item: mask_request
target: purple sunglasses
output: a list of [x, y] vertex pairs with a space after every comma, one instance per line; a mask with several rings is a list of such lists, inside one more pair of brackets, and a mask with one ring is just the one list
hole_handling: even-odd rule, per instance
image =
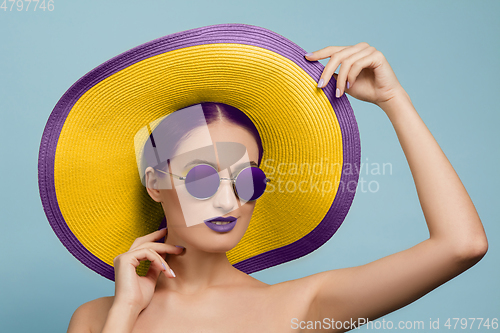
[[218, 172], [212, 165], [204, 164], [200, 164], [193, 167], [187, 174], [185, 178], [159, 169], [155, 169], [165, 174], [169, 174], [181, 180], [185, 181], [187, 191], [194, 197], [201, 200], [208, 199], [215, 195], [218, 190], [220, 183], [223, 179], [232, 181], [233, 189], [236, 195], [241, 199], [245, 201], [253, 201], [262, 196], [265, 191], [267, 184], [270, 180], [260, 168], [251, 166], [246, 167], [239, 171], [234, 178], [224, 178], [220, 177]]

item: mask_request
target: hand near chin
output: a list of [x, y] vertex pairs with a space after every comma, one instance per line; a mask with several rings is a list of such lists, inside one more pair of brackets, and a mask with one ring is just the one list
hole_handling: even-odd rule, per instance
[[[383, 54], [374, 47], [364, 42], [349, 46], [329, 46], [305, 56], [307, 60], [314, 61], [330, 57], [318, 83], [318, 87], [322, 88], [326, 86], [333, 75], [337, 82], [337, 92], [339, 98], [345, 92], [357, 99], [379, 105], [388, 101], [401, 94], [406, 94], [391, 67]], [[334, 73], [340, 64], [339, 74]]]
[[[128, 251], [114, 258], [115, 282], [115, 293], [114, 304], [130, 306], [139, 312], [148, 306], [153, 296], [159, 274], [163, 272], [167, 277], [171, 278], [175, 277], [173, 272], [160, 254], [179, 254], [184, 250], [173, 245], [154, 242], [165, 236], [167, 232], [166, 228], [137, 238]], [[142, 260], [150, 260], [151, 264], [145, 276], [138, 276], [136, 269]]]

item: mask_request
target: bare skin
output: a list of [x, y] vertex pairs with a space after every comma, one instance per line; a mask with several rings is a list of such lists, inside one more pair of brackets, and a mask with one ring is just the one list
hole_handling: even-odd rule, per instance
[[[389, 118], [395, 130], [410, 167], [429, 232], [429, 238], [408, 249], [360, 266], [328, 271], [274, 285], [267, 285], [239, 271], [230, 265], [224, 254], [240, 240], [247, 228], [256, 202], [238, 206], [228, 182], [222, 182], [221, 187], [211, 202], [213, 211], [239, 217], [237, 227], [224, 235], [215, 233], [202, 224], [183, 228], [175, 191], [154, 189], [155, 176], [153, 171], [148, 178], [148, 192], [153, 199], [162, 204], [169, 224], [165, 245], [152, 242], [164, 236], [166, 231], [158, 231], [137, 239], [129, 251], [115, 258], [116, 281], [115, 296], [100, 298], [86, 303], [76, 309], [67, 332], [312, 332], [313, 330], [292, 329], [291, 320], [311, 321], [334, 317], [338, 322], [361, 318], [373, 320], [411, 303], [474, 265], [486, 254], [488, 243], [481, 221], [472, 202], [455, 171], [418, 114], [382, 53], [366, 43], [360, 43], [352, 46], [330, 46], [315, 52], [306, 58], [312, 61], [331, 57], [322, 75], [325, 86], [333, 75], [336, 79], [340, 94], [346, 92], [353, 97], [379, 106]], [[245, 145], [252, 161], [257, 159], [257, 146], [250, 134], [240, 128], [221, 122], [210, 128], [215, 141], [236, 141]], [[152, 260], [152, 265], [146, 277], [139, 277], [134, 271], [140, 260]], [[333, 73], [341, 63], [339, 74]], [[338, 329], [340, 333], [354, 327]], [[176, 273], [175, 278], [170, 272], [170, 268]], [[185, 249], [173, 246], [182, 245]]]

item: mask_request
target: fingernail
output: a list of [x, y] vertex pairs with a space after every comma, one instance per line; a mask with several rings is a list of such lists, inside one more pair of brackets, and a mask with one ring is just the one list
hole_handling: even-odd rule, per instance
[[159, 229], [159, 231], [162, 231], [166, 229], [166, 227]]
[[347, 85], [347, 89], [351, 88], [350, 87], [350, 84], [348, 80]]
[[173, 277], [177, 277], [176, 276], [172, 269], [170, 269], [170, 273], [171, 273]]
[[317, 87], [320, 88], [323, 86], [324, 82], [325, 81], [321, 78], [318, 82], [318, 83]]
[[163, 262], [162, 264], [164, 271], [166, 271], [166, 267]]
[[184, 249], [185, 247], [179, 245], [175, 245], [176, 247]]
[[308, 57], [313, 55], [313, 53], [309, 53], [311, 52], [307, 53], [306, 52], [305, 56], [309, 56]]
[[338, 87], [336, 90], [336, 97], [339, 98], [340, 96], [340, 91]]

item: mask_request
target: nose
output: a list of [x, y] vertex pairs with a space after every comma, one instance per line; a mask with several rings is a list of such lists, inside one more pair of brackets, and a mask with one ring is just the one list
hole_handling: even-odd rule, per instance
[[237, 203], [237, 199], [235, 194], [233, 190], [232, 181], [227, 179], [222, 179], [218, 190], [214, 197], [213, 203], [215, 208], [223, 210], [225, 212], [222, 215], [238, 208]]

